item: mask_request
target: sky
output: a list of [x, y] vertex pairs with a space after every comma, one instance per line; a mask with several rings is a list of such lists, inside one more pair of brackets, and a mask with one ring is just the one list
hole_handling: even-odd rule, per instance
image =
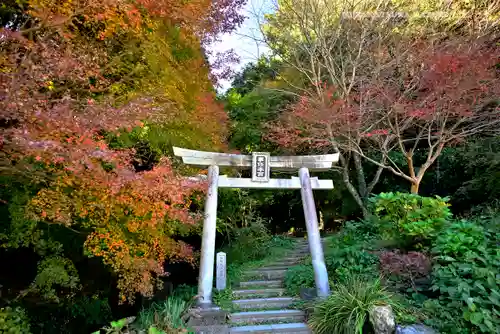
[[[268, 50], [266, 46], [261, 42], [262, 38], [259, 27], [259, 22], [262, 22], [264, 14], [272, 12], [274, 7], [274, 0], [249, 0], [243, 9], [243, 13], [247, 18], [238, 30], [230, 34], [226, 34], [222, 36], [220, 42], [216, 43], [211, 46], [211, 50], [215, 53], [234, 49], [235, 53], [240, 57], [240, 63], [233, 70], [238, 71], [244, 67], [247, 63], [256, 61], [260, 56]], [[218, 91], [223, 92], [230, 88], [231, 81], [222, 81], [222, 88]]]

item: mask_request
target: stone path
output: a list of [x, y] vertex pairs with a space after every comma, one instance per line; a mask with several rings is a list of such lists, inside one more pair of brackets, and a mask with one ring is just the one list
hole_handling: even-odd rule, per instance
[[233, 305], [241, 311], [230, 314], [231, 334], [243, 333], [264, 334], [273, 333], [308, 334], [312, 333], [305, 322], [305, 312], [293, 309], [292, 304], [298, 299], [287, 296], [283, 286], [283, 282], [287, 269], [297, 263], [309, 254], [307, 240], [299, 240], [294, 250], [289, 253], [286, 257], [260, 268], [244, 272], [238, 289], [232, 291], [235, 298]]

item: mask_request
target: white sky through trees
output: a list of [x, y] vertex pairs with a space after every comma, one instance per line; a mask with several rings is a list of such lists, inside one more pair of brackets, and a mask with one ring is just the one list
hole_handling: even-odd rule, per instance
[[[221, 37], [221, 41], [212, 45], [211, 48], [214, 54], [232, 49], [234, 49], [235, 53], [240, 57], [240, 64], [236, 65], [235, 71], [240, 71], [247, 63], [254, 62], [269, 49], [261, 42], [262, 37], [259, 26], [259, 22], [262, 22], [264, 14], [271, 13], [274, 9], [274, 0], [249, 0], [242, 11], [246, 19], [240, 28], [230, 34], [226, 34]], [[219, 88], [219, 92], [225, 92], [230, 86], [232, 81], [221, 81], [222, 88]]]

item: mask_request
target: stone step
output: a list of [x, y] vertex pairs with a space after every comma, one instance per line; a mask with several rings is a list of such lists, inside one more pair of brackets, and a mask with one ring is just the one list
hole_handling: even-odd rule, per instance
[[282, 308], [286, 308], [292, 305], [297, 299], [292, 297], [274, 297], [270, 298], [264, 298], [248, 299], [232, 300], [232, 304], [242, 309], [263, 309], [274, 308], [278, 309]]
[[250, 287], [258, 287], [275, 288], [279, 288], [283, 286], [283, 284], [282, 280], [260, 280], [256, 281], [250, 281], [240, 282], [239, 285], [241, 288]]
[[230, 329], [228, 325], [206, 325], [202, 326], [190, 326], [191, 329], [197, 334], [226, 334], [230, 333]]
[[276, 261], [292, 262], [295, 261], [300, 261], [307, 257], [307, 255], [301, 255], [299, 256], [288, 256], [283, 258], [279, 260]]
[[309, 245], [307, 244], [303, 245], [298, 245], [291, 249], [289, 252], [304, 251], [309, 250]]
[[287, 270], [293, 265], [287, 264], [270, 264], [268, 265], [263, 267], [259, 267], [258, 269], [255, 270]]
[[256, 277], [271, 280], [282, 279], [285, 277], [287, 269], [281, 269], [273, 270], [275, 269], [267, 270], [262, 270], [258, 269], [254, 270], [245, 271], [242, 276], [251, 277]]
[[308, 254], [310, 253], [309, 249], [298, 249], [288, 253], [285, 255], [290, 256], [294, 256]]
[[262, 268], [273, 267], [278, 267], [278, 266], [290, 268], [291, 267], [302, 262], [303, 260], [303, 258], [299, 259], [298, 259], [291, 261], [276, 261], [268, 264], [264, 267], [260, 267]]
[[262, 289], [258, 289], [238, 290], [233, 290], [233, 294], [237, 297], [246, 297], [253, 296], [266, 297], [277, 296], [281, 296], [285, 293], [285, 289], [283, 288], [266, 288]]
[[287, 324], [281, 324], [261, 325], [241, 326], [237, 327], [233, 327], [229, 330], [231, 334], [249, 333], [256, 334], [270, 334], [277, 333], [312, 334], [308, 327], [305, 323], [289, 323]]
[[284, 263], [282, 264], [287, 264], [291, 263], [292, 264], [302, 260], [307, 256], [291, 256], [278, 259], [275, 260], [267, 263], [266, 265], [273, 264], [279, 264]]
[[235, 324], [248, 323], [258, 323], [270, 321], [283, 322], [301, 322], [305, 321], [305, 313], [300, 310], [268, 310], [264, 311], [240, 312], [231, 314], [230, 319], [231, 323]]
[[286, 255], [286, 258], [290, 257], [291, 258], [299, 258], [304, 257], [310, 255], [310, 252], [308, 251], [305, 251], [301, 252], [297, 252], [291, 253]]

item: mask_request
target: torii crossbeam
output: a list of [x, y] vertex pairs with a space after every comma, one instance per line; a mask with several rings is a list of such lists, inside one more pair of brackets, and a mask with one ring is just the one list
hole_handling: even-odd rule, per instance
[[[270, 189], [300, 189], [302, 198], [310, 251], [312, 256], [312, 262], [315, 274], [315, 279], [318, 297], [326, 297], [329, 293], [328, 276], [325, 264], [319, 230], [316, 210], [313, 195], [312, 189], [324, 190], [333, 189], [333, 180], [320, 180], [316, 177], [311, 178], [308, 170], [323, 171], [331, 169], [333, 164], [338, 162], [339, 154], [335, 154], [300, 156], [271, 156], [266, 152], [255, 152], [250, 155], [231, 154], [199, 151], [173, 147], [175, 155], [181, 157], [184, 163], [208, 168], [208, 177], [209, 187], [205, 204], [205, 213], [203, 229], [200, 268], [198, 286], [199, 304], [212, 304], [212, 296], [215, 256], [216, 221], [218, 188], [247, 188]], [[242, 169], [252, 169], [252, 178], [231, 178], [224, 175], [219, 176], [219, 166], [234, 167]], [[270, 179], [270, 168], [283, 171], [294, 171], [299, 170], [299, 177], [293, 177], [289, 179]]]

